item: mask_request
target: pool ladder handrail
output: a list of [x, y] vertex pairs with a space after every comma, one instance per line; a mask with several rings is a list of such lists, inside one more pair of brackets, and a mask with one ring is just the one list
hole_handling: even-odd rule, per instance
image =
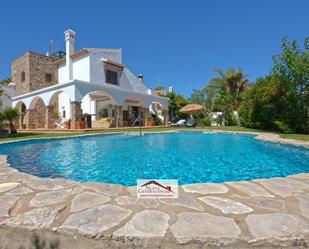
[[[132, 127], [137, 123], [135, 122], [139, 121], [139, 129], [140, 127], [139, 132], [140, 136], [142, 136], [141, 128], [142, 126], [142, 118], [140, 114], [139, 114], [135, 120], [130, 127], [130, 128], [134, 128]], [[130, 132], [129, 130], [126, 134], [127, 135], [129, 135], [129, 131]]]

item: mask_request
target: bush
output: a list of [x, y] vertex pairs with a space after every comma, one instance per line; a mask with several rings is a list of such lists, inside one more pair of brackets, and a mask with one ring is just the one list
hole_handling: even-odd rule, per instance
[[156, 126], [161, 126], [163, 123], [161, 119], [157, 116], [155, 116], [154, 121]]
[[212, 122], [212, 119], [209, 117], [205, 117], [199, 120], [199, 125], [203, 127], [208, 126], [210, 126]]
[[240, 125], [247, 127], [250, 127], [251, 125], [250, 119], [249, 112], [248, 108], [246, 106], [242, 106], [238, 108], [239, 118]]
[[5, 117], [3, 113], [1, 111], [0, 113], [0, 129], [3, 128], [3, 122], [5, 119]]
[[226, 125], [229, 126], [234, 126], [238, 125], [237, 119], [235, 117], [233, 113], [228, 113], [226, 117]]
[[277, 120], [273, 122], [274, 125], [277, 130], [284, 133], [293, 133], [293, 131], [287, 124], [282, 121]]
[[220, 115], [219, 114], [215, 120], [216, 123], [220, 126], [221, 126], [223, 121], [223, 117]]
[[19, 111], [15, 108], [8, 108], [10, 109], [5, 109], [3, 112], [3, 114], [4, 120], [8, 120], [10, 124], [10, 130], [12, 134], [18, 133], [17, 132], [17, 131], [14, 125], [13, 121], [17, 119], [18, 119], [19, 115], [20, 117]]

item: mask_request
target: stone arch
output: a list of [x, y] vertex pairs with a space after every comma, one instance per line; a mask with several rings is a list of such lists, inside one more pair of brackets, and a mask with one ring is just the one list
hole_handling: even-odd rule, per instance
[[116, 105], [118, 105], [118, 102], [117, 101], [112, 94], [111, 94], [106, 91], [102, 90], [98, 90], [96, 91], [92, 91], [86, 92], [81, 98], [83, 102], [83, 99], [88, 96], [92, 96], [92, 98], [96, 98], [95, 97], [99, 98], [103, 98], [107, 100], [109, 100], [115, 104]]
[[62, 91], [57, 91], [53, 93], [50, 98], [48, 102], [48, 105], [53, 105], [57, 102], [58, 102], [59, 95], [64, 92]]
[[18, 111], [20, 115], [18, 119], [18, 123], [16, 122], [15, 126], [19, 128], [17, 129], [24, 129], [26, 128], [26, 124], [25, 121], [27, 112], [26, 111], [26, 106], [24, 102], [22, 101], [18, 101], [15, 106], [15, 107]]
[[128, 102], [133, 104], [137, 106], [142, 106], [140, 107], [144, 106], [144, 103], [141, 98], [140, 98], [136, 96], [128, 96], [130, 97], [126, 97], [123, 101], [122, 105], [126, 104], [124, 103], [128, 103]]
[[51, 115], [55, 120], [58, 116], [58, 119], [66, 119], [66, 120], [70, 119], [70, 105], [71, 99], [67, 93], [68, 92], [60, 90], [55, 92], [54, 92], [49, 99], [48, 103], [49, 109], [50, 114], [51, 112]]
[[[144, 106], [142, 99], [136, 96], [130, 96], [125, 98], [122, 104], [123, 125], [124, 126], [129, 126], [133, 125], [135, 120], [136, 120], [139, 115], [142, 117], [142, 123], [143, 127], [146, 123], [147, 115], [148, 112]], [[137, 125], [140, 123], [134, 123]]]
[[[84, 95], [82, 99], [81, 107], [83, 114], [92, 114], [92, 123], [94, 128], [100, 128], [117, 127], [117, 114], [119, 106], [117, 101], [112, 95], [107, 92], [102, 90], [92, 91]], [[103, 123], [98, 121], [103, 118], [107, 118], [110, 122], [107, 124], [101, 124]]]
[[46, 116], [45, 108], [46, 106], [42, 98], [38, 96], [34, 98], [33, 98], [30, 104], [28, 112], [28, 128], [31, 129], [45, 128]]

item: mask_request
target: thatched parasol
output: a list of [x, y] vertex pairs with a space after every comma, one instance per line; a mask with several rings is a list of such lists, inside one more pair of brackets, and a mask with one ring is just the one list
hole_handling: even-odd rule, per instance
[[203, 106], [199, 104], [187, 104], [187, 105], [180, 109], [179, 111], [183, 113], [192, 113], [201, 112], [205, 111], [205, 110], [204, 106]]

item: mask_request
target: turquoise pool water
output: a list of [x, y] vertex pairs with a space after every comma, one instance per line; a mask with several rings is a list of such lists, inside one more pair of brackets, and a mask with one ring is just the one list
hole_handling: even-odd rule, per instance
[[220, 134], [186, 133], [177, 133], [173, 134], [157, 134], [140, 136], [108, 135], [92, 136], [76, 138], [35, 140], [0, 145], [0, 154], [7, 154], [9, 163], [20, 171], [43, 177], [57, 177], [83, 181], [91, 181], [115, 183], [126, 185], [136, 185], [136, 180], [140, 178], [145, 179], [178, 179], [181, 184], [204, 182], [218, 182], [267, 178], [278, 176], [285, 176], [298, 173], [309, 172], [309, 150], [304, 148], [263, 142], [259, 141], [248, 135]]

